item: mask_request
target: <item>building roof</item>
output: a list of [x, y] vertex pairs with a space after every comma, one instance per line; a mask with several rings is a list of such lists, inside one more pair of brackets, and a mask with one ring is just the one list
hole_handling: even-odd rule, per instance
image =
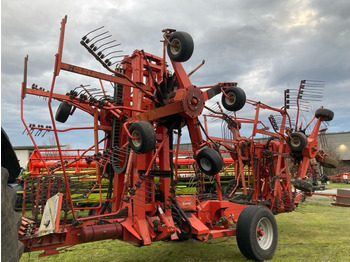
[[[27, 150], [32, 151], [30, 150], [35, 150], [35, 146], [31, 145], [32, 146], [13, 146], [13, 149], [16, 150]], [[37, 147], [40, 149], [48, 149], [57, 148], [57, 146], [55, 145], [41, 145]], [[61, 147], [67, 147], [67, 145], [61, 145]]]

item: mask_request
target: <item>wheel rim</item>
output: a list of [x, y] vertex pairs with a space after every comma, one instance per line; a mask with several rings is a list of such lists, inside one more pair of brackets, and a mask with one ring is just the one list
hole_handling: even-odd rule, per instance
[[297, 137], [292, 137], [291, 141], [291, 145], [294, 147], [298, 147], [301, 143], [300, 139]]
[[176, 55], [180, 52], [181, 46], [181, 42], [177, 39], [173, 39], [171, 42], [170, 50], [172, 54]]
[[212, 166], [210, 162], [207, 158], [204, 158], [200, 159], [200, 164], [203, 170], [208, 172], [209, 171], [211, 170]]
[[261, 249], [266, 250], [270, 248], [272, 244], [273, 240], [273, 227], [271, 222], [268, 218], [264, 217], [263, 219], [262, 217], [258, 223], [256, 230], [257, 234], [257, 242]]
[[229, 94], [225, 94], [230, 98], [225, 97], [225, 101], [227, 105], [233, 105], [236, 101], [236, 95], [232, 92], [227, 93]]
[[134, 130], [131, 135], [133, 137], [138, 138], [136, 139], [132, 139], [132, 143], [134, 147], [139, 147], [141, 144], [141, 135], [139, 131], [138, 130]]

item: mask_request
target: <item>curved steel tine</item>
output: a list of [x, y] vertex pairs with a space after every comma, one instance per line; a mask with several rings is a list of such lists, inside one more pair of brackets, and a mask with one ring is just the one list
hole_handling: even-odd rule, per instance
[[104, 56], [104, 58], [110, 55], [111, 54], [119, 52], [123, 52], [123, 50], [115, 50], [117, 51], [113, 51]]
[[100, 56], [102, 56], [103, 55], [102, 59], [103, 58], [105, 57], [105, 55], [102, 54], [102, 52], [108, 49], [118, 46], [122, 45], [119, 43], [120, 44], [116, 44], [105, 48], [100, 51], [99, 51], [97, 55]]
[[112, 41], [105, 43], [98, 47], [97, 50], [103, 46], [104, 46], [116, 41], [117, 40], [112, 40]]
[[124, 55], [120, 55], [118, 56], [112, 56], [112, 57], [105, 60], [106, 65], [107, 64], [111, 62], [111, 59], [120, 57], [124, 57]]
[[88, 41], [88, 42], [86, 40], [86, 43], [88, 43], [90, 42], [98, 37], [99, 37], [109, 32], [110, 31], [107, 31], [105, 32], [95, 36]]
[[103, 26], [100, 27], [89, 32], [84, 36], [81, 38], [85, 41], [86, 40], [88, 35], [103, 28], [105, 27]]
[[96, 43], [103, 40], [112, 36], [113, 35], [109, 35], [109, 36], [104, 37], [95, 41], [95, 42], [90, 45], [90, 48], [94, 50], [95, 52], [97, 49], [97, 47], [95, 45]]

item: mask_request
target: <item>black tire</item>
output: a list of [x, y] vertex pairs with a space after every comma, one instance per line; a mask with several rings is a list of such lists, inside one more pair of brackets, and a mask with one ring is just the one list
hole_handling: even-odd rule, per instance
[[1, 261], [19, 261], [20, 257], [21, 257], [24, 250], [24, 245], [19, 240], [18, 236], [19, 236], [18, 232], [21, 225], [22, 217], [21, 215], [14, 211], [15, 204], [16, 200], [16, 193], [14, 189], [8, 186], [8, 178], [10, 177], [9, 173], [7, 169], [1, 166], [1, 241]]
[[179, 239], [179, 241], [184, 241], [189, 239], [189, 238], [192, 234], [192, 226], [190, 220], [189, 220], [187, 215], [182, 209], [178, 203], [179, 202], [175, 199], [173, 202], [172, 207], [173, 205], [172, 212], [172, 216], [178, 227], [179, 231], [177, 231], [177, 235]]
[[20, 167], [18, 159], [10, 141], [8, 136], [3, 128], [1, 128], [1, 166], [7, 169], [9, 175], [8, 179], [8, 183], [15, 183], [16, 179], [19, 175], [21, 170]]
[[315, 115], [316, 118], [320, 118], [324, 121], [331, 121], [334, 117], [334, 112], [328, 109], [322, 108], [320, 108], [316, 110]]
[[211, 148], [204, 148], [197, 154], [196, 161], [199, 167], [202, 171], [204, 173], [211, 176], [216, 175], [222, 169], [223, 163], [222, 157], [220, 155], [217, 151]]
[[156, 134], [154, 130], [153, 125], [148, 122], [144, 121], [139, 121], [131, 124], [129, 128], [129, 133], [130, 133], [132, 137], [136, 137], [139, 139], [134, 139], [128, 138], [131, 148], [137, 153], [142, 154], [147, 153], [155, 149], [156, 143]]
[[56, 112], [55, 119], [55, 120], [59, 122], [64, 123], [66, 122], [70, 114], [72, 107], [72, 105], [65, 101], [61, 102]]
[[[88, 216], [93, 216], [101, 214], [102, 209], [104, 208], [105, 203], [103, 200], [101, 203], [101, 207], [97, 209], [90, 209], [88, 213]], [[107, 207], [106, 208], [104, 212], [104, 214], [109, 213], [111, 213], [111, 202], [109, 202]], [[100, 202], [95, 202], [90, 206], [93, 207], [98, 207], [100, 204]]]
[[324, 155], [322, 162], [320, 162], [323, 167], [330, 168], [337, 168], [338, 164], [338, 161], [335, 159], [331, 157], [325, 156]]
[[303, 150], [307, 145], [307, 138], [305, 134], [301, 132], [293, 132], [295, 133], [291, 133], [290, 137], [287, 138], [287, 143], [291, 150], [295, 152], [299, 152]]
[[[236, 232], [236, 238], [238, 246], [242, 254], [249, 259], [251, 259], [259, 261], [271, 259], [275, 252], [277, 245], [278, 238], [277, 225], [275, 218], [271, 211], [268, 208], [260, 206], [249, 206], [244, 208], [238, 218]], [[263, 233], [262, 235], [258, 236], [259, 233]]]
[[[243, 89], [237, 87], [232, 86], [226, 89], [225, 90], [226, 97], [223, 93], [222, 98], [222, 103], [225, 109], [229, 111], [237, 111], [241, 109], [242, 109], [245, 104], [246, 100], [246, 95]], [[230, 99], [229, 100], [226, 96], [230, 97]]]
[[294, 180], [292, 183], [295, 188], [304, 192], [311, 192], [313, 191], [313, 187], [312, 184], [311, 184], [304, 180]]
[[168, 40], [171, 44], [172, 45], [167, 44], [167, 51], [170, 59], [176, 62], [184, 62], [188, 60], [192, 56], [194, 48], [194, 43], [192, 38], [191, 35], [185, 32], [178, 31], [174, 31], [170, 36]]

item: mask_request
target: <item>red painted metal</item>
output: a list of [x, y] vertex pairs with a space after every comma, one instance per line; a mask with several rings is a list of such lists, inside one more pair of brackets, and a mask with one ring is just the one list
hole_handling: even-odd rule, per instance
[[[209, 210], [211, 200], [207, 200], [202, 209], [201, 202], [193, 196], [175, 196], [173, 181], [169, 155], [172, 150], [169, 146], [170, 140], [168, 127], [162, 126], [156, 128], [156, 150], [143, 154], [128, 153], [128, 139], [136, 139], [127, 130], [134, 121], [146, 121], [155, 125], [161, 119], [177, 114], [188, 127], [194, 152], [211, 145], [203, 139], [198, 118], [204, 107], [204, 102], [214, 96], [193, 85], [180, 62], [171, 61], [178, 85], [174, 98], [163, 104], [154, 95], [163, 81], [170, 76], [166, 71], [165, 54], [163, 58], [137, 50], [130, 56], [126, 56], [121, 63], [123, 70], [115, 69], [110, 75], [62, 62], [64, 35], [67, 18], [63, 18], [61, 25], [61, 32], [50, 92], [26, 88], [26, 80], [22, 85], [21, 113], [23, 113], [23, 101], [26, 94], [47, 97], [52, 127], [28, 127], [23, 119], [28, 135], [35, 130], [53, 132], [58, 147], [53, 156], [37, 149], [30, 158], [29, 167], [32, 175], [26, 184], [27, 188], [36, 187], [34, 210], [50, 195], [49, 191], [66, 189], [62, 209], [65, 214], [56, 227], [57, 233], [39, 237], [34, 233], [21, 238], [27, 252], [44, 248], [43, 255], [54, 254], [58, 247], [109, 238], [119, 238], [137, 245], [147, 245], [157, 240], [168, 238], [177, 239], [178, 225], [173, 222], [172, 207], [175, 198], [180, 202], [180, 208], [192, 212], [191, 219], [194, 234], [198, 233], [198, 239], [203, 240], [226, 235], [234, 235], [235, 230], [226, 227], [218, 228], [213, 225], [214, 220], [219, 218], [229, 206], [233, 210], [243, 208], [245, 206], [221, 201]], [[93, 116], [94, 144], [80, 155], [67, 155], [68, 151], [61, 148], [58, 132], [66, 132], [72, 130], [84, 130], [92, 127], [70, 127], [63, 129], [57, 128], [52, 108], [52, 99], [69, 102], [75, 109], [77, 108]], [[117, 104], [107, 99], [99, 101], [71, 95], [75, 93], [60, 94], [55, 92], [55, 81], [62, 70], [98, 79], [104, 96], [106, 92], [102, 81], [108, 81], [123, 86], [122, 102]], [[73, 199], [74, 195], [72, 181], [77, 177], [80, 181], [93, 169], [95, 175], [88, 178], [96, 181], [92, 188], [99, 188], [99, 204], [90, 210], [101, 210], [105, 202], [109, 202], [111, 211], [87, 217], [78, 217], [77, 213], [82, 207], [77, 205]], [[112, 193], [105, 199], [101, 193], [102, 174], [106, 172], [111, 158], [115, 157], [114, 150], [119, 150], [119, 155], [124, 154], [126, 168], [119, 173], [114, 171]], [[120, 141], [115, 148], [111, 147], [112, 117], [122, 123], [118, 132]], [[99, 139], [99, 130], [105, 132], [105, 139]], [[45, 188], [49, 188], [44, 197], [41, 193]], [[214, 212], [215, 216], [209, 215], [209, 221], [207, 212]], [[201, 217], [196, 219], [198, 211]], [[153, 163], [157, 163], [156, 171]], [[45, 181], [39, 177], [47, 177]], [[155, 193], [158, 189], [162, 194]], [[223, 87], [227, 84], [217, 84]], [[34, 144], [34, 137], [30, 136]], [[70, 212], [72, 218], [67, 217]], [[167, 44], [165, 40], [164, 50]], [[99, 224], [102, 220], [105, 224]], [[33, 180], [37, 175], [38, 179]]]
[[96, 225], [90, 225], [82, 228], [81, 233], [81, 238], [82, 242], [90, 242], [107, 239], [120, 238], [122, 237], [122, 233], [123, 231], [122, 226], [118, 223], [112, 223], [114, 224]]
[[[307, 183], [305, 179], [311, 175], [308, 171], [313, 168], [310, 163], [311, 159], [322, 160], [324, 153], [318, 148], [317, 137], [323, 120], [321, 117], [317, 119], [311, 132], [307, 137], [307, 145], [299, 152], [293, 152], [286, 143], [286, 141], [293, 130], [288, 112], [285, 108], [275, 108], [259, 102], [247, 99], [246, 102], [254, 107], [255, 116], [251, 119], [225, 115], [222, 111], [215, 112], [209, 109], [212, 114], [204, 115], [206, 121], [211, 118], [228, 118], [236, 124], [229, 124], [228, 127], [231, 132], [231, 138], [227, 139], [211, 137], [211, 140], [222, 148], [226, 148], [222, 152], [230, 155], [233, 163], [224, 158], [224, 163], [233, 167], [234, 179], [236, 183], [229, 194], [230, 197], [234, 197], [236, 191], [241, 189], [246, 196], [250, 195], [246, 202], [265, 205], [271, 209], [275, 214], [283, 212], [291, 212], [303, 199], [303, 191], [307, 190], [306, 195], [312, 196], [312, 185]], [[281, 119], [278, 131], [272, 132], [268, 130], [267, 126], [260, 119], [260, 115], [263, 110], [271, 114], [279, 114]], [[252, 133], [248, 138], [240, 134], [240, 124], [252, 124]], [[303, 181], [303, 185], [311, 186], [301, 191], [297, 190], [298, 186], [293, 187], [293, 181], [298, 180]], [[296, 168], [296, 172], [291, 174], [289, 170], [292, 163]], [[180, 159], [178, 163], [190, 163], [190, 159]], [[270, 137], [263, 140], [256, 137], [260, 134]], [[308, 126], [316, 119], [314, 117], [307, 126]], [[251, 172], [244, 172], [248, 167]]]
[[[28, 161], [28, 170], [31, 176], [46, 175], [50, 174], [50, 172], [47, 172], [46, 168], [47, 166], [49, 170], [53, 170], [60, 167], [60, 161], [57, 149], [42, 149], [38, 150], [34, 150], [31, 154]], [[90, 154], [86, 154], [86, 150], [72, 149], [61, 149], [64, 154], [65, 166], [72, 172], [76, 175], [93, 174], [95, 173], [96, 163], [92, 161], [93, 162], [88, 162], [84, 160], [86, 157], [93, 157], [92, 151]]]
[[346, 172], [344, 172], [334, 175], [330, 175], [329, 178], [332, 182], [337, 183], [349, 183], [350, 179], [350, 173]]
[[[238, 128], [230, 127], [233, 136], [232, 140], [212, 138], [199, 120], [207, 101], [232, 86], [236, 86], [236, 82], [221, 82], [215, 85], [198, 87], [192, 84], [183, 66], [181, 62], [170, 60], [174, 72], [167, 71], [166, 52], [169, 36], [176, 30], [164, 29], [163, 58], [136, 49], [130, 56], [125, 56], [114, 70], [89, 46], [85, 35], [81, 43], [112, 75], [69, 64], [62, 61], [64, 34], [67, 17], [61, 21], [61, 31], [50, 92], [27, 88], [26, 72], [28, 67], [26, 62], [21, 98], [21, 116], [27, 132], [35, 145], [33, 130], [53, 132], [57, 147], [54, 155], [47, 154], [37, 148], [30, 159], [29, 166], [33, 176], [26, 178], [24, 197], [32, 199], [32, 220], [37, 224], [46, 199], [59, 192], [65, 193], [61, 204], [62, 214], [55, 229], [55, 233], [42, 236], [37, 235], [37, 227], [22, 230], [20, 236], [26, 251], [44, 250], [43, 255], [56, 254], [61, 247], [110, 238], [124, 240], [136, 246], [148, 245], [157, 240], [173, 240], [191, 237], [204, 241], [219, 237], [235, 235], [238, 217], [247, 204], [266, 205], [276, 213], [293, 210], [295, 202], [300, 198], [300, 194], [291, 188], [291, 179], [285, 154], [290, 153], [285, 141], [290, 132], [285, 127], [288, 115], [285, 110], [270, 107], [260, 102], [247, 100], [255, 109], [255, 119], [232, 118], [238, 123], [253, 123], [252, 134], [249, 138], [241, 136]], [[219, 148], [218, 152], [229, 154], [223, 160], [227, 169], [234, 168], [237, 183], [231, 193], [224, 195], [220, 174], [214, 174], [211, 179], [216, 181], [217, 195], [208, 197], [205, 193], [205, 179], [195, 160], [202, 148]], [[47, 98], [52, 127], [29, 127], [23, 119], [24, 101], [27, 94]], [[80, 96], [75, 89], [63, 94], [54, 91], [56, 79], [62, 72], [78, 74], [92, 80], [97, 79], [102, 97], [97, 98], [81, 84]], [[53, 99], [72, 105], [71, 115], [77, 108], [86, 113], [92, 122], [92, 126], [58, 128], [53, 111]], [[92, 145], [82, 152], [78, 151], [75, 155], [69, 155], [70, 150], [64, 150], [60, 143], [60, 134], [72, 130], [81, 131], [91, 129], [93, 134], [85, 137], [93, 139]], [[196, 193], [181, 195], [175, 191], [180, 171], [177, 166], [194, 164], [194, 173], [196, 180]], [[321, 120], [318, 119], [303, 153], [303, 160], [299, 164], [298, 178], [305, 178], [308, 165], [308, 159], [317, 155], [317, 134]], [[260, 110], [268, 109], [280, 113], [283, 119], [279, 133], [268, 131], [259, 119]], [[180, 159], [179, 145], [181, 138], [181, 128], [187, 125], [192, 147], [190, 159]], [[239, 185], [242, 181], [242, 194], [247, 196], [252, 186], [254, 190], [250, 201], [243, 203], [231, 198]], [[268, 143], [254, 141], [257, 134], [269, 135], [276, 139]], [[147, 121], [147, 133], [140, 130], [130, 131], [137, 121], [141, 125]], [[108, 96], [107, 87], [102, 81], [112, 82], [114, 95]], [[91, 206], [81, 205], [82, 201], [87, 200], [91, 205], [91, 197], [94, 193], [96, 204]], [[151, 147], [146, 143], [145, 150], [140, 144], [154, 140], [156, 144]], [[174, 130], [178, 136], [175, 151], [173, 145]], [[268, 159], [264, 156], [267, 150], [274, 153]], [[82, 210], [90, 210], [91, 214], [80, 214]], [[223, 117], [214, 112], [212, 116]]]

